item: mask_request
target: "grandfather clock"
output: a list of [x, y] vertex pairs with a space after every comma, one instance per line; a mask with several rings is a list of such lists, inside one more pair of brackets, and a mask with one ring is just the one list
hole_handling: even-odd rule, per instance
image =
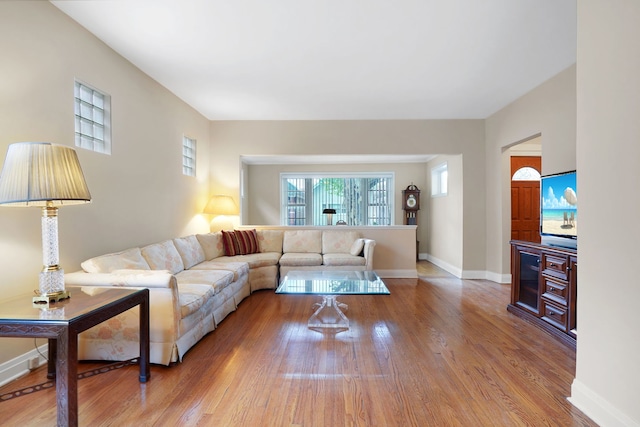
[[415, 185], [411, 184], [406, 189], [402, 191], [404, 216], [404, 225], [418, 225], [418, 212], [420, 208], [420, 191]]
[[[404, 225], [418, 225], [418, 212], [420, 208], [420, 191], [415, 185], [411, 184], [406, 189], [402, 191], [404, 216]], [[416, 232], [416, 261], [419, 261], [419, 242], [417, 239], [417, 230]]]

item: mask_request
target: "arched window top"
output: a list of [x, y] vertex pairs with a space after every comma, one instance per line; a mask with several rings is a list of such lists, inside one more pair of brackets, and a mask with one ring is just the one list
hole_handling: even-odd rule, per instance
[[531, 167], [522, 167], [515, 172], [512, 178], [513, 181], [540, 181], [541, 177], [540, 173], [535, 169]]

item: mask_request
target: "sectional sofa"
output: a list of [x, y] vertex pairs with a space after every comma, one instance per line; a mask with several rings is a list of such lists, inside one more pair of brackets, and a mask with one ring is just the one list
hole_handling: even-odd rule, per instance
[[[186, 236], [95, 257], [81, 263], [82, 270], [64, 275], [67, 286], [81, 286], [84, 292], [97, 292], [106, 287], [148, 288], [150, 292], [150, 363], [167, 365], [181, 360], [185, 353], [203, 337], [214, 330], [226, 316], [235, 310], [240, 302], [254, 291], [262, 289], [275, 289], [281, 277], [291, 270], [371, 270], [375, 241], [360, 236], [356, 231], [335, 229], [248, 229]], [[127, 360], [138, 356], [138, 312], [135, 308], [80, 334], [78, 346], [79, 358], [83, 360]]]

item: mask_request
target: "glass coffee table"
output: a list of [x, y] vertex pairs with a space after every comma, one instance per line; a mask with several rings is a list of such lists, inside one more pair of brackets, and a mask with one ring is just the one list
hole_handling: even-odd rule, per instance
[[337, 301], [336, 297], [343, 295], [389, 295], [390, 291], [379, 276], [373, 271], [331, 271], [290, 271], [285, 277], [275, 292], [279, 294], [309, 294], [322, 296], [322, 303], [314, 304], [315, 311], [308, 321], [308, 328], [332, 328], [349, 329], [349, 321], [343, 312], [348, 306]]

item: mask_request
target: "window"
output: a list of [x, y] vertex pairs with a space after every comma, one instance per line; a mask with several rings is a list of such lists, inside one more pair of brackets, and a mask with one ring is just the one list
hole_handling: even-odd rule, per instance
[[187, 176], [196, 176], [196, 140], [185, 136], [183, 138], [183, 147], [182, 154], [183, 162], [182, 160], [183, 168], [183, 174]]
[[514, 174], [512, 178], [513, 181], [540, 181], [541, 177], [540, 173], [536, 169], [526, 166], [528, 167], [523, 167], [517, 170]]
[[85, 84], [75, 81], [74, 95], [75, 101], [75, 146], [104, 154], [111, 154], [110, 117], [110, 97], [107, 95]]
[[446, 196], [448, 191], [448, 175], [447, 164], [446, 162], [434, 167], [431, 171], [431, 196], [433, 197]]
[[327, 225], [327, 216], [322, 213], [324, 209], [335, 209], [337, 213], [332, 216], [334, 225], [337, 221], [343, 221], [350, 225], [389, 225], [393, 223], [393, 173], [362, 174], [343, 173], [339, 175], [331, 174], [324, 174], [311, 176], [302, 174], [281, 174], [281, 189], [283, 205], [281, 211], [281, 225]]

